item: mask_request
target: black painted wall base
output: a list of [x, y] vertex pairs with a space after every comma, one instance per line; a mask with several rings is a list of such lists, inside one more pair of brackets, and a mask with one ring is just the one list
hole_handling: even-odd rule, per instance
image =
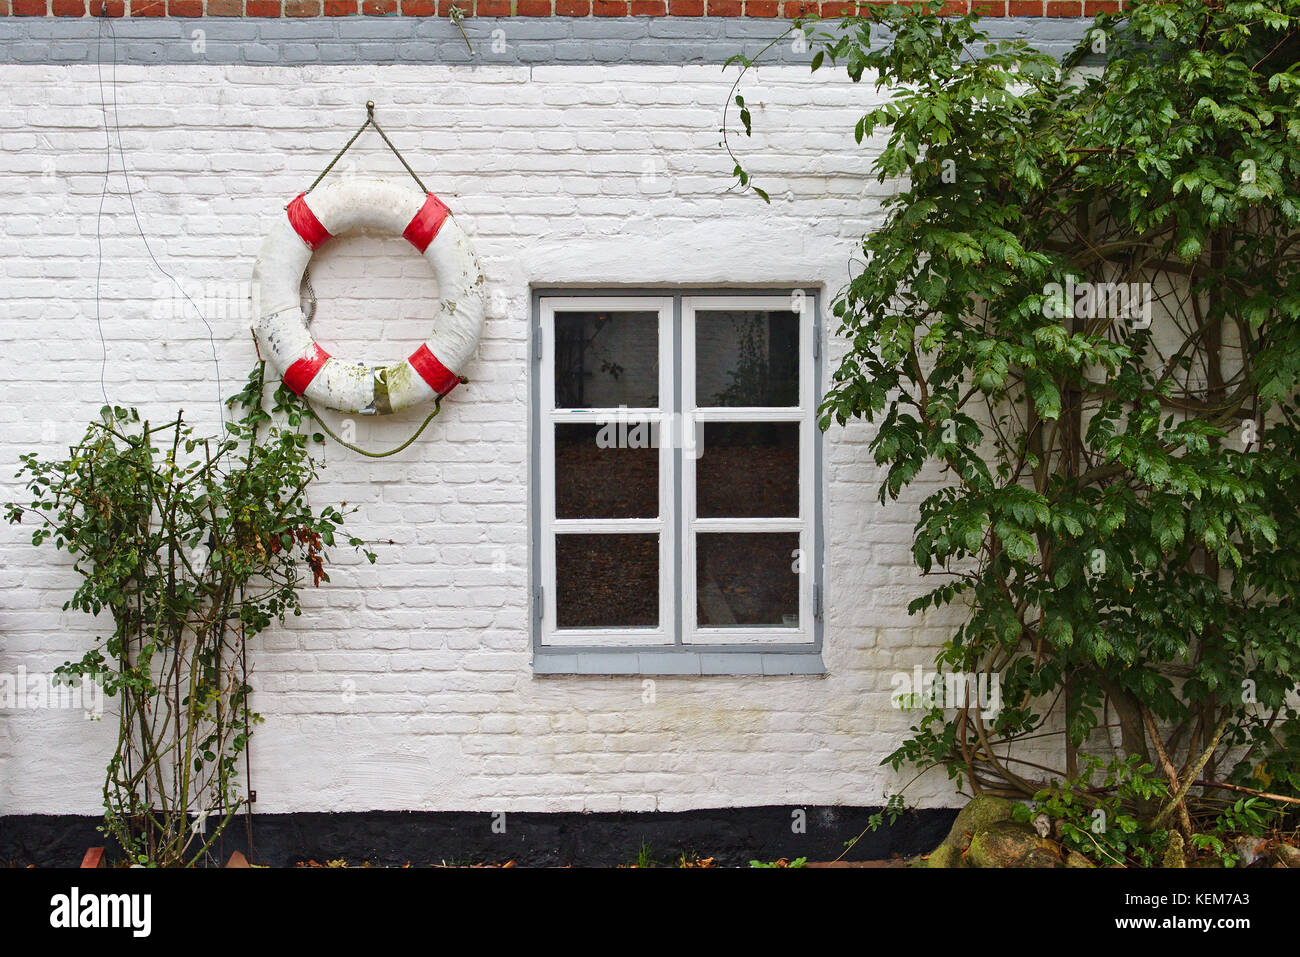
[[[811, 861], [832, 861], [867, 827], [868, 817], [880, 808], [833, 806], [771, 806], [646, 813], [518, 813], [381, 811], [329, 813], [254, 814], [250, 853], [243, 816], [234, 820], [221, 838], [220, 861], [239, 849], [255, 863], [283, 867], [302, 862], [344, 859], [353, 867], [365, 862], [387, 866], [517, 862], [521, 866], [612, 866], [632, 863], [642, 851], [661, 866], [675, 865], [680, 856], [714, 858], [720, 866], [747, 866], [749, 861], [804, 857]], [[0, 815], [0, 866], [78, 866], [86, 847], [106, 844], [97, 817], [66, 815]], [[864, 834], [843, 859], [861, 861], [927, 852], [943, 840], [957, 809], [926, 809], [906, 812], [895, 824]], [[797, 811], [803, 811], [804, 833], [796, 831]]]

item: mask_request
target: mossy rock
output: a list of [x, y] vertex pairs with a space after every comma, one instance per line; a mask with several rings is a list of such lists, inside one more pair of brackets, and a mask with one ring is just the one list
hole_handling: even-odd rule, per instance
[[1285, 844], [1281, 844], [1273, 851], [1273, 858], [1276, 866], [1300, 869], [1300, 848], [1293, 847]]
[[960, 852], [964, 852], [969, 848], [972, 836], [982, 832], [995, 824], [1011, 820], [1018, 803], [1010, 800], [982, 795], [977, 795], [960, 811], [943, 843], [956, 848]]
[[946, 843], [942, 843], [928, 857], [920, 858], [915, 862], [915, 866], [931, 868], [957, 868], [965, 866], [961, 851], [955, 847]]
[[973, 835], [979, 834], [995, 824], [1011, 821], [1016, 805], [1014, 801], [982, 795], [977, 795], [960, 811], [943, 842], [928, 856], [915, 860], [913, 867], [954, 868], [967, 866], [966, 853], [970, 847]]
[[974, 834], [966, 858], [968, 866], [982, 868], [1001, 868], [1014, 867], [1037, 868], [1054, 868], [1064, 866], [1059, 846], [1040, 836], [1031, 827], [1008, 820], [997, 822]]

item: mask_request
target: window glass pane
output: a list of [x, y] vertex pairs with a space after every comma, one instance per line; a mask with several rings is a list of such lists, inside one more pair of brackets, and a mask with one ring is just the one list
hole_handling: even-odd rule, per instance
[[699, 533], [696, 539], [697, 605], [698, 624], [702, 627], [782, 626], [793, 628], [799, 627], [799, 567], [799, 533]]
[[659, 536], [655, 534], [560, 534], [556, 538], [557, 584], [557, 628], [657, 627], [659, 619]]
[[621, 419], [607, 424], [556, 424], [555, 440], [556, 518], [655, 518], [659, 511], [659, 451], [651, 446], [652, 430], [649, 422], [625, 421]]
[[658, 314], [651, 311], [633, 312], [594, 311], [590, 312], [560, 312], [555, 314], [555, 408], [576, 408], [658, 407], [659, 339]]
[[715, 423], [697, 424], [696, 496], [697, 518], [798, 517], [799, 510], [799, 423]]
[[792, 311], [703, 310], [695, 312], [696, 405], [700, 407], [777, 406], [798, 406], [799, 364], [799, 327], [797, 314]]

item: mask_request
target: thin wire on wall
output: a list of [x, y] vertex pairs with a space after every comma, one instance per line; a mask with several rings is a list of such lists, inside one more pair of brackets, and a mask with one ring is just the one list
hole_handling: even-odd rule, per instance
[[[112, 173], [113, 143], [115, 138], [126, 193], [137, 232], [154, 267], [179, 291], [206, 329], [215, 371], [219, 419], [226, 428], [221, 372], [213, 328], [205, 315], [179, 281], [158, 261], [145, 234], [135, 202], [123, 145], [117, 93], [117, 46], [116, 33], [104, 3], [102, 7], [96, 44], [97, 73], [105, 135], [105, 173], [96, 220], [97, 261], [95, 295], [95, 317], [101, 344], [100, 382], [105, 404], [111, 406], [106, 387], [107, 347], [102, 318], [103, 241], [102, 236], [102, 219]], [[251, 806], [254, 795], [251, 778], [251, 745], [246, 743], [244, 748], [245, 766], [245, 827], [249, 857], [253, 854], [253, 827]], [[110, 130], [109, 104], [104, 82], [103, 40], [106, 29], [111, 43], [111, 70], [108, 84], [112, 91], [112, 134]], [[238, 646], [243, 681], [246, 687], [248, 674], [245, 639], [241, 621]], [[244, 708], [245, 730], [249, 723], [248, 701], [245, 695]]]
[[110, 135], [108, 102], [105, 90], [102, 49], [103, 36], [106, 28], [111, 41], [111, 70], [109, 84], [112, 91], [112, 120], [126, 193], [135, 225], [146, 252], [155, 268], [174, 285], [205, 326], [215, 369], [219, 417], [224, 429], [223, 392], [220, 365], [211, 324], [180, 282], [160, 264], [143, 229], [135, 201], [122, 140], [116, 81], [117, 51], [116, 33], [104, 4], [101, 8], [96, 47], [97, 71], [106, 142], [106, 170], [96, 222], [97, 256], [96, 287], [96, 321], [101, 344], [100, 382], [105, 404], [110, 404], [106, 388], [107, 346], [103, 330], [101, 293], [103, 265], [102, 218], [111, 176], [114, 137]]

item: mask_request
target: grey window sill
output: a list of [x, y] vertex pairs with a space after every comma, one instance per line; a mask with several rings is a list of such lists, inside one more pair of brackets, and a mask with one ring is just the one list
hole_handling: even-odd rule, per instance
[[569, 648], [534, 652], [533, 669], [535, 676], [566, 675], [628, 675], [651, 676], [712, 675], [824, 675], [826, 670], [819, 652], [770, 653], [687, 651], [576, 651]]

